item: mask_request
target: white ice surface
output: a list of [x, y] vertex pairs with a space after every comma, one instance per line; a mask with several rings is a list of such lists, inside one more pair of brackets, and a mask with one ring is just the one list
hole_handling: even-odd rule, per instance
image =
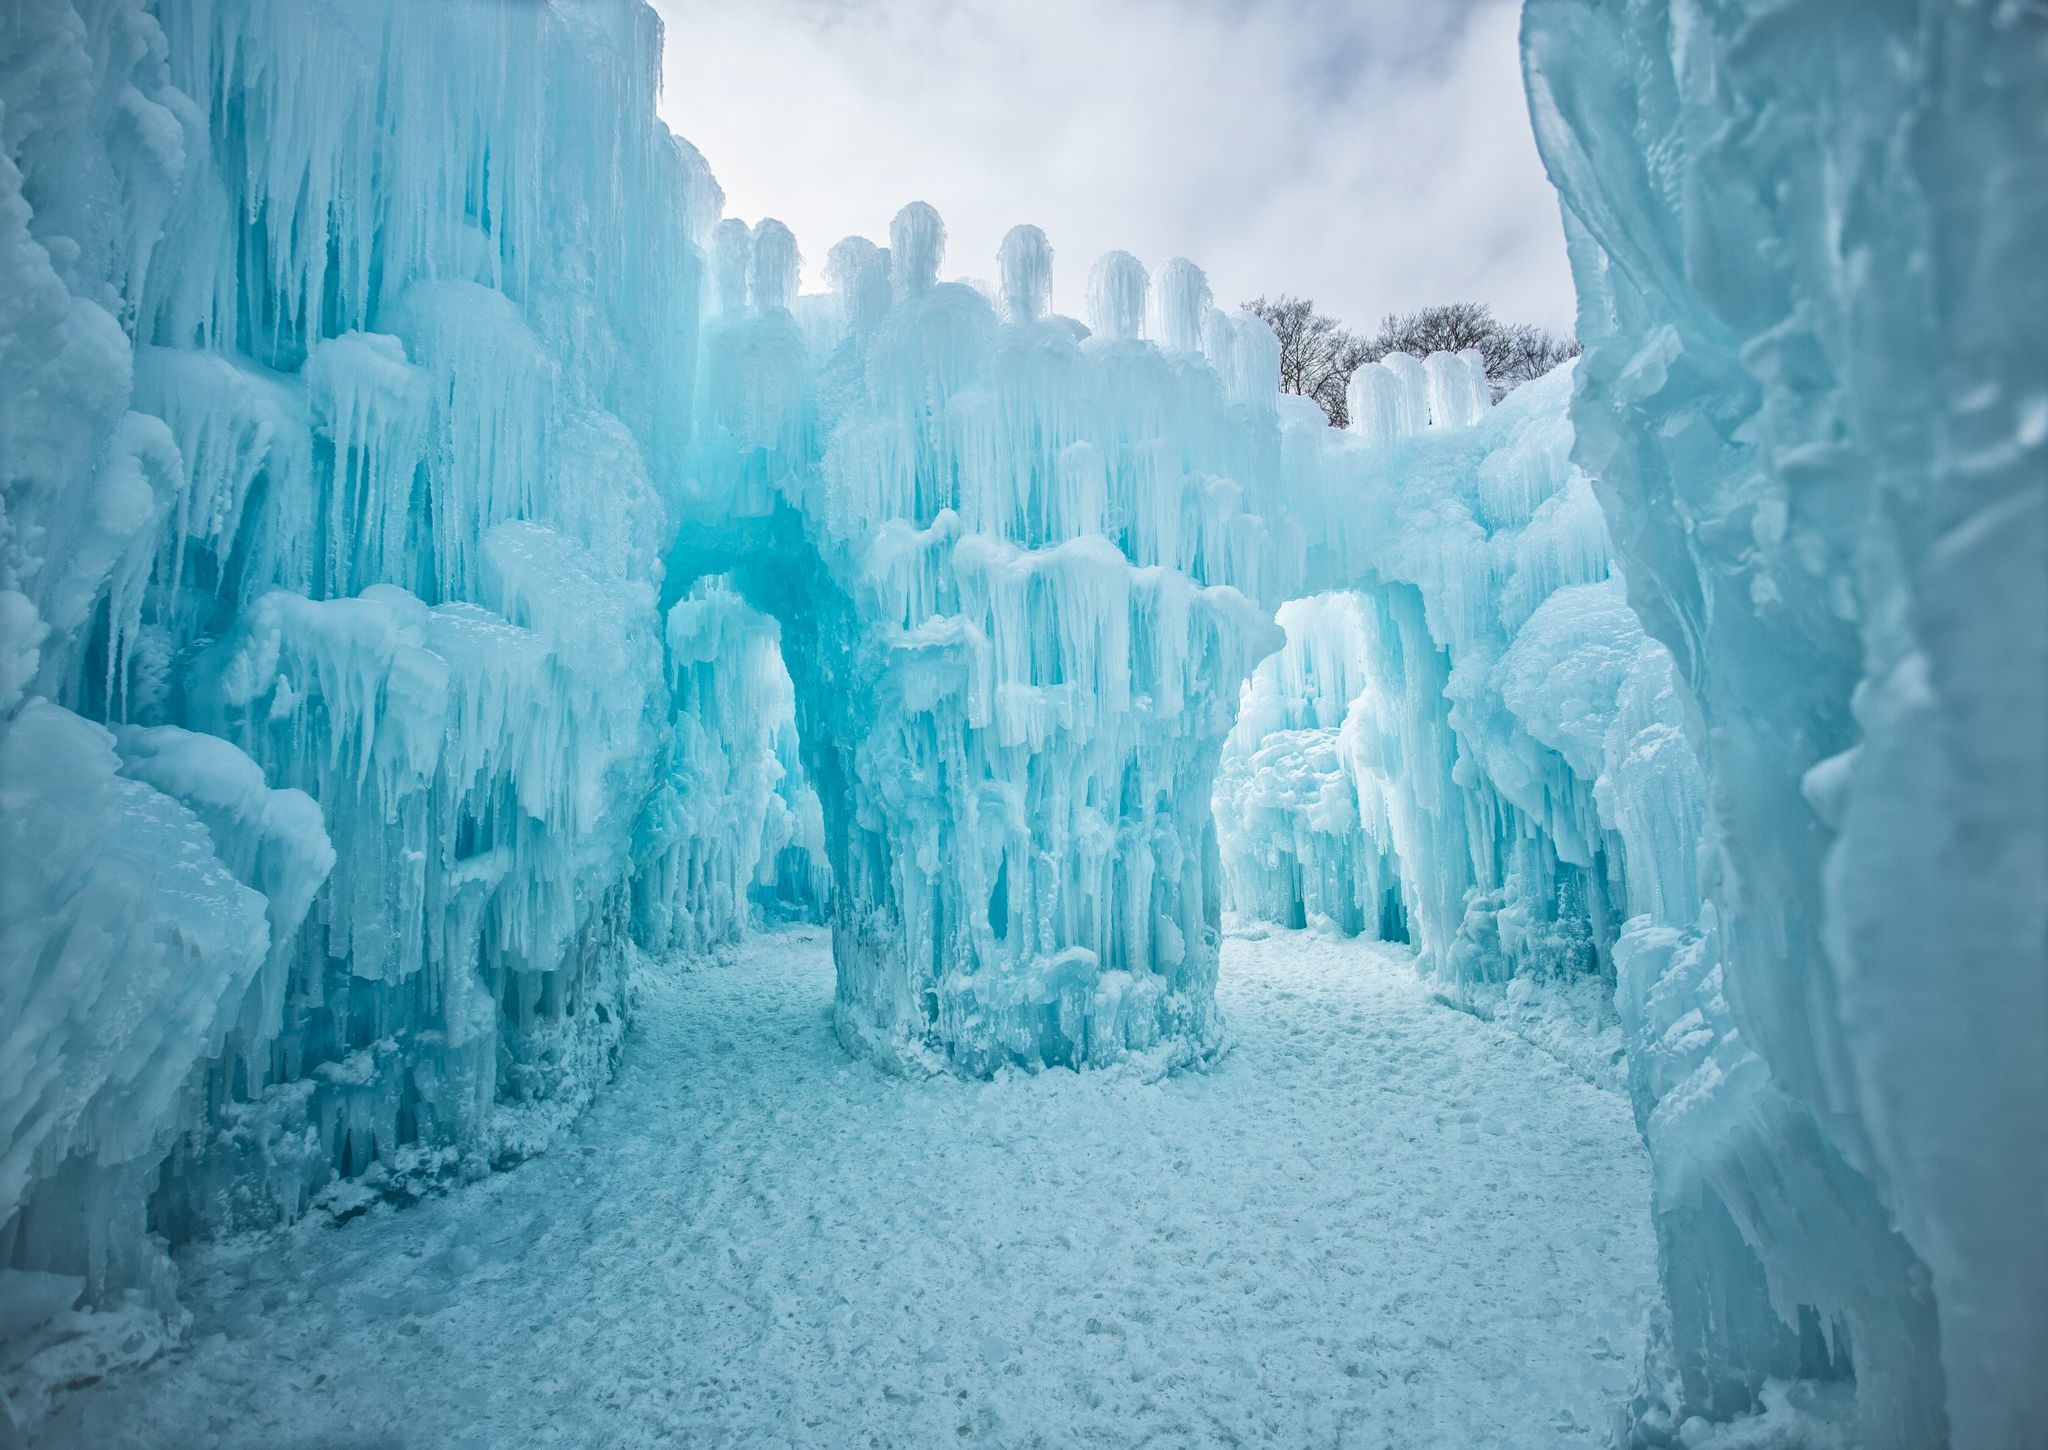
[[412, 1208], [201, 1248], [185, 1255], [193, 1339], [147, 1369], [65, 1399], [41, 1435], [45, 1445], [406, 1446], [578, 1444], [1559, 1446], [1598, 1443], [1636, 1368], [1654, 1276], [1646, 1162], [1626, 1104], [1499, 1028], [1433, 1002], [1402, 949], [1252, 926], [1226, 940], [1220, 993], [1236, 1045], [1213, 1069], [1148, 1084], [1126, 1070], [904, 1082], [850, 1059], [832, 1036], [829, 940], [815, 928], [755, 939], [723, 965], [648, 975], [619, 1080], [547, 1156]]

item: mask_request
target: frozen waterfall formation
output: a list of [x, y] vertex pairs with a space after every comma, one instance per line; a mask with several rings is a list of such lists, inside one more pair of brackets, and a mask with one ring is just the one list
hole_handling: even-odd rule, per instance
[[1050, 313], [1052, 248], [1031, 226], [1004, 239], [991, 287], [941, 281], [944, 228], [922, 204], [828, 254], [829, 293], [802, 297], [789, 230], [728, 220], [705, 164], [654, 120], [659, 28], [631, 4], [18, 0], [0, 19], [0, 1301], [0, 1376], [39, 1351], [77, 1355], [78, 1301], [132, 1322], [121, 1353], [150, 1353], [174, 1301], [169, 1244], [423, 1190], [529, 1152], [601, 1082], [621, 1037], [635, 952], [715, 948], [767, 915], [830, 916], [847, 1046], [903, 1072], [1126, 1063], [1155, 1074], [1212, 1054], [1219, 910], [1408, 940], [1445, 992], [1487, 1010], [1546, 980], [1612, 991], [1654, 1179], [1665, 1294], [1625, 1433], [1648, 1446], [1698, 1440], [1692, 1421], [1850, 1411], [1860, 1446], [2001, 1448], [2048, 1441], [2048, 1050], [2048, 364], [2042, 354], [2048, 43], [2023, 7], [1529, 0], [1524, 43], [1533, 116], [1569, 231], [1585, 359], [1493, 405], [1472, 356], [1390, 357], [1355, 378], [1347, 432], [1276, 389], [1272, 334], [1214, 306], [1198, 268], [1110, 253], [1088, 274], [1086, 325]]

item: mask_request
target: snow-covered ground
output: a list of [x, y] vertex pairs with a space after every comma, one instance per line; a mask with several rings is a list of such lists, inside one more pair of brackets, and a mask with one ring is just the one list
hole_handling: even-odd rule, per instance
[[1498, 1026], [1436, 1003], [1399, 949], [1251, 927], [1224, 945], [1222, 993], [1234, 1048], [1213, 1070], [1151, 1083], [1114, 1071], [906, 1083], [850, 1059], [832, 1037], [830, 944], [812, 929], [758, 939], [727, 962], [649, 978], [619, 1079], [549, 1155], [424, 1205], [207, 1249], [184, 1260], [196, 1323], [188, 1346], [62, 1402], [35, 1442], [64, 1446], [855, 1445], [1524, 1447], [1598, 1444], [1636, 1369], [1654, 1274], [1646, 1163], [1626, 1103]]

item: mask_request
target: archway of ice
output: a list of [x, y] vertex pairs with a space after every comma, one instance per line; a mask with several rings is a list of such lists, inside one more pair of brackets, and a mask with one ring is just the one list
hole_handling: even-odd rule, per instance
[[[712, 511], [686, 520], [669, 571], [671, 589], [694, 569], [727, 566], [802, 644], [791, 656], [835, 862], [834, 918], [842, 1040], [898, 1068], [1103, 1063], [1134, 1054], [1160, 1068], [1205, 1057], [1221, 1040], [1213, 1009], [1217, 907], [1208, 804], [1216, 744], [1227, 729], [1237, 683], [1275, 639], [1253, 595], [1282, 565], [1234, 473], [1276, 486], [1280, 473], [1270, 377], [1231, 396], [1206, 358], [1141, 342], [1149, 280], [1134, 258], [1109, 258], [1098, 272], [1101, 334], [1046, 312], [1052, 252], [1036, 229], [1020, 228], [1004, 243], [1007, 324], [978, 291], [938, 280], [944, 227], [928, 206], [899, 214], [886, 251], [853, 239], [834, 250], [838, 288], [800, 325], [783, 305], [796, 264], [778, 225], [722, 224], [706, 350], [707, 406], [689, 472]], [[1178, 334], [1244, 350], [1272, 346], [1261, 324], [1208, 313], [1198, 274], [1185, 263]]]

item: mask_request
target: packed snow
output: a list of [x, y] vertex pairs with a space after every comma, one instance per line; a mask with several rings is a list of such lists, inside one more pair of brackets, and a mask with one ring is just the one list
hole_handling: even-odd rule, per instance
[[1255, 926], [1225, 942], [1220, 992], [1234, 1046], [1207, 1070], [1151, 1082], [1131, 1069], [906, 1082], [848, 1057], [833, 1038], [830, 946], [815, 928], [756, 938], [721, 960], [645, 971], [619, 1078], [543, 1158], [420, 1205], [199, 1248], [187, 1257], [190, 1339], [140, 1372], [64, 1399], [42, 1434], [46, 1444], [287, 1445], [1362, 1445], [1557, 1446], [1603, 1435], [1634, 1374], [1655, 1277], [1646, 1166], [1626, 1101], [1498, 1029], [1436, 1002], [1401, 949]]

